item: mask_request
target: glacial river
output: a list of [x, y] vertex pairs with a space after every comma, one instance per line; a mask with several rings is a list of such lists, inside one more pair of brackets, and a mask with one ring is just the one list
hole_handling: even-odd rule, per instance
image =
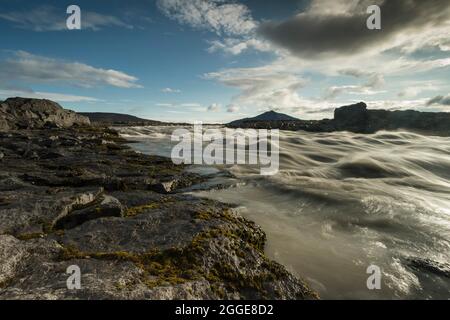
[[[229, 171], [235, 178], [219, 178], [229, 183], [230, 187], [218, 190], [193, 192], [198, 196], [235, 204], [243, 216], [258, 223], [268, 235], [266, 250], [267, 255], [285, 266], [292, 272], [305, 280], [326, 299], [450, 299], [450, 138], [434, 137], [405, 132], [380, 132], [371, 136], [345, 132], [327, 133], [281, 132], [279, 141], [280, 157], [280, 172], [273, 176], [261, 176], [257, 168], [245, 165], [236, 165], [219, 168]], [[121, 128], [122, 136], [139, 142], [130, 146], [143, 153], [170, 156], [173, 144], [170, 139], [174, 127]], [[367, 268], [373, 264], [381, 269], [381, 289], [372, 291], [367, 288]], [[201, 166], [190, 169], [205, 173], [215, 172], [215, 168]]]

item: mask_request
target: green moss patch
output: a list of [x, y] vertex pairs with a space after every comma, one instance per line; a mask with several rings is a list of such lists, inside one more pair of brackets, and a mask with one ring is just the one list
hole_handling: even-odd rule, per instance
[[161, 204], [156, 202], [152, 203], [151, 203], [139, 206], [132, 207], [127, 209], [124, 214], [125, 217], [133, 217], [143, 213], [148, 210], [152, 210], [157, 209], [161, 207]]
[[15, 236], [16, 238], [22, 241], [26, 241], [34, 239], [42, 238], [46, 235], [43, 233], [35, 232], [37, 233], [28, 233], [20, 234]]

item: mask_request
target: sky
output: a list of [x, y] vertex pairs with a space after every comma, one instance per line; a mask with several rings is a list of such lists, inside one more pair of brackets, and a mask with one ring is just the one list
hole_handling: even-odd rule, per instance
[[[60, 1], [0, 0], [0, 99], [16, 96], [51, 99], [72, 110], [83, 112], [113, 112], [130, 114], [149, 119], [188, 122], [197, 121], [221, 123], [273, 110], [304, 119], [332, 118], [334, 108], [361, 101], [373, 109], [413, 109], [423, 111], [450, 111], [450, 1], [446, 0], [236, 0], [87, 0]], [[68, 30], [66, 20], [71, 15], [66, 13], [68, 5], [78, 5], [81, 10], [81, 30]], [[369, 30], [365, 21], [372, 15], [366, 11], [371, 4], [380, 7], [381, 30]]]

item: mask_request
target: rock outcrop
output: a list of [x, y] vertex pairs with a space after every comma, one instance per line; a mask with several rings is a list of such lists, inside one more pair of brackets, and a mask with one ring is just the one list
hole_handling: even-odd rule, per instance
[[[242, 217], [229, 206], [215, 201], [200, 199], [178, 192], [182, 188], [203, 182], [203, 177], [186, 171], [183, 166], [174, 165], [170, 159], [139, 154], [131, 150], [116, 132], [105, 128], [84, 126], [80, 127], [25, 130], [12, 130], [0, 133], [0, 152], [3, 156], [0, 169], [0, 299], [261, 299], [314, 299], [318, 296], [302, 281], [292, 275], [282, 266], [264, 256], [265, 235], [261, 228]], [[66, 283], [68, 278], [67, 267], [76, 265], [81, 270], [81, 290], [68, 290]]]
[[4, 131], [20, 129], [38, 129], [48, 127], [54, 127], [67, 128], [76, 125], [82, 126], [91, 124], [90, 123], [89, 119], [72, 111], [63, 109], [60, 105], [52, 101], [39, 99], [17, 98], [10, 98], [5, 101], [0, 103], [0, 131]]
[[358, 133], [374, 133], [381, 130], [406, 130], [424, 134], [450, 136], [450, 113], [440, 112], [422, 112], [410, 110], [402, 111], [372, 110], [367, 109], [367, 105], [362, 102], [356, 104], [337, 108], [334, 113], [334, 119], [313, 120], [269, 121], [239, 121], [228, 124], [227, 126], [232, 127], [263, 129], [276, 129], [296, 131], [302, 130], [312, 132], [321, 132], [348, 131]]
[[335, 110], [333, 124], [337, 130], [345, 130], [360, 133], [374, 133], [381, 130], [396, 130], [403, 129], [425, 134], [433, 134], [446, 136], [450, 136], [450, 113], [440, 112], [422, 112], [410, 110], [402, 111], [372, 110], [367, 109], [366, 103], [359, 103], [354, 105], [342, 107]]
[[334, 118], [331, 124], [337, 130], [342, 130], [354, 132], [360, 132], [365, 129], [368, 125], [369, 118], [369, 114], [365, 103], [361, 102], [353, 105], [345, 106], [335, 109], [334, 114]]

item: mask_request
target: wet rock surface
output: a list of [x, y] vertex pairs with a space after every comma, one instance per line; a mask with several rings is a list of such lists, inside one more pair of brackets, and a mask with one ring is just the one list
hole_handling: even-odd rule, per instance
[[[1, 167], [0, 172], [0, 299], [314, 299], [318, 296], [302, 281], [293, 276], [282, 266], [266, 258], [264, 254], [265, 234], [257, 225], [243, 218], [227, 205], [176, 192], [204, 181], [199, 175], [187, 172], [183, 166], [176, 166], [169, 159], [139, 154], [131, 150], [114, 130], [90, 127], [64, 128], [51, 127], [43, 129], [0, 132]], [[70, 265], [79, 265], [81, 272], [81, 290], [68, 290], [66, 283], [69, 276], [66, 271]]]

